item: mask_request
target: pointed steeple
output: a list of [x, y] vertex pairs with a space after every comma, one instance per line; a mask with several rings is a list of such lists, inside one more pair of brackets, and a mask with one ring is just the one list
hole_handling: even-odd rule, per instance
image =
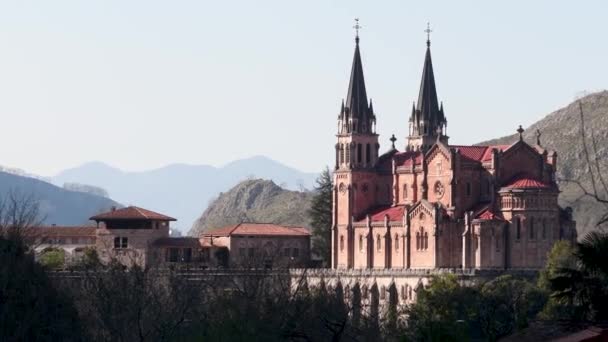
[[431, 44], [430, 39], [430, 28], [428, 25], [426, 31], [427, 35], [426, 46], [426, 51], [419, 93], [418, 100], [414, 104], [410, 118], [410, 132], [407, 147], [409, 149], [417, 149], [426, 150], [437, 140], [438, 132], [442, 129], [441, 139], [447, 141], [447, 137], [443, 131], [447, 124], [443, 110], [443, 105], [439, 103], [437, 93], [430, 49]]
[[420, 116], [421, 120], [427, 121], [432, 133], [434, 132], [436, 127], [442, 124], [445, 120], [445, 119], [439, 105], [435, 82], [434, 74], [430, 49], [430, 40], [427, 40], [427, 46], [423, 70], [418, 100], [416, 109], [420, 112]]
[[356, 45], [352, 65], [350, 78], [345, 105], [348, 109], [352, 118], [362, 119], [365, 116], [367, 116], [368, 108], [367, 96], [361, 59], [359, 45], [359, 39], [357, 35], [356, 41]]
[[342, 132], [353, 133], [374, 133], [375, 121], [375, 117], [371, 100], [368, 100], [364, 77], [359, 44], [360, 39], [358, 33], [359, 26], [357, 21], [355, 28], [358, 30], [355, 38], [355, 48], [347, 94], [345, 103], [340, 115], [341, 120], [340, 127], [342, 127]]

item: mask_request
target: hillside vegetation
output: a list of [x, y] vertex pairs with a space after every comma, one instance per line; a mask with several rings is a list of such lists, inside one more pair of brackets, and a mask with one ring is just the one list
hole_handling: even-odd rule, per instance
[[302, 192], [283, 189], [270, 180], [256, 179], [241, 182], [226, 192], [219, 195], [195, 222], [189, 233], [192, 237], [208, 230], [242, 222], [259, 222], [303, 226], [308, 227], [310, 222], [307, 214], [313, 194], [307, 191]]

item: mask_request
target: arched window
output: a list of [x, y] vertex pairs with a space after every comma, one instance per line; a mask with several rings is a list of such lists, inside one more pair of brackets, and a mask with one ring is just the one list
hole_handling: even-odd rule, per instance
[[428, 234], [426, 231], [424, 234], [424, 250], [427, 250], [428, 248]]
[[359, 235], [359, 250], [362, 251], [363, 251], [363, 235]]
[[419, 232], [417, 232], [416, 235], [416, 250], [420, 250], [421, 248], [420, 249], [421, 242], [420, 244], [421, 237]]
[[344, 145], [342, 144], [340, 144], [339, 149], [339, 163], [342, 164], [343, 164], [345, 160], [343, 159], [345, 158], [344, 153]]
[[368, 297], [368, 289], [367, 285], [363, 285], [361, 292], [362, 292], [362, 297], [363, 299], [367, 299]]
[[529, 235], [531, 240], [533, 240], [535, 239], [534, 222], [534, 218], [530, 218], [529, 231]]
[[343, 251], [344, 247], [344, 237], [342, 234], [340, 237], [340, 251]]
[[516, 240], [520, 240], [521, 236], [521, 221], [519, 217], [517, 217], [515, 218], [516, 222]]
[[399, 249], [399, 243], [398, 234], [395, 234], [395, 239], [394, 246], [395, 244], [395, 249], [398, 253]]
[[404, 200], [407, 199], [408, 194], [407, 191], [407, 184], [405, 184], [403, 185], [402, 196]]
[[357, 163], [361, 163], [362, 161], [362, 148], [361, 144], [357, 144]]
[[350, 163], [351, 147], [347, 144], [344, 149], [345, 151], [345, 163]]
[[403, 300], [406, 300], [407, 298], [407, 285], [402, 285], [401, 288], [401, 296]]
[[377, 250], [380, 251], [381, 249], [381, 239], [379, 233], [377, 236], [377, 243], [376, 241], [377, 246]]
[[366, 145], [366, 162], [367, 164], [371, 163], [371, 147], [369, 143], [367, 144]]

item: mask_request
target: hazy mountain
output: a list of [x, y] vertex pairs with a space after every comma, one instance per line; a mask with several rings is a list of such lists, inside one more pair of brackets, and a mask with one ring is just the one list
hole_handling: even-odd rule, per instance
[[[601, 214], [608, 211], [608, 206], [602, 205], [589, 200], [576, 201], [582, 193], [576, 185], [564, 180], [579, 180], [590, 188], [590, 179], [586, 161], [584, 156], [579, 103], [575, 101], [567, 106], [551, 113], [526, 129], [523, 135], [524, 139], [530, 143], [536, 144], [536, 130], [541, 132], [541, 145], [548, 149], [558, 151], [558, 160], [557, 177], [560, 182], [560, 201], [562, 205], [573, 206], [575, 218], [577, 222], [579, 234], [594, 228]], [[591, 131], [595, 137], [597, 150], [597, 157], [601, 165], [600, 170], [608, 182], [608, 91], [602, 91], [585, 96], [581, 99], [587, 132], [587, 143], [591, 145]], [[500, 144], [513, 142], [518, 138], [517, 133], [483, 143], [481, 144]]]
[[173, 164], [157, 169], [139, 172], [126, 172], [99, 162], [88, 163], [62, 172], [51, 179], [54, 183], [60, 185], [73, 182], [98, 186], [108, 191], [111, 198], [126, 204], [134, 204], [169, 215], [178, 219], [175, 225], [185, 233], [212, 199], [219, 193], [229, 189], [239, 182], [247, 179], [262, 178], [271, 180], [285, 188], [293, 190], [313, 187], [317, 174], [299, 171], [262, 156], [258, 156], [232, 162], [220, 167], [200, 165]]
[[32, 196], [40, 203], [42, 218], [44, 218], [44, 224], [71, 225], [80, 225], [88, 223], [88, 218], [100, 212], [108, 210], [113, 206], [121, 206], [116, 202], [107, 198], [84, 192], [67, 190], [35, 178], [26, 177], [4, 172], [0, 172], [0, 197], [3, 197], [10, 192], [13, 191], [23, 196]]
[[256, 179], [241, 182], [226, 192], [219, 195], [209, 206], [195, 223], [188, 235], [197, 236], [204, 231], [242, 222], [257, 222], [304, 226], [308, 226], [309, 222], [307, 211], [310, 207], [313, 192], [289, 191], [278, 186], [273, 182], [268, 180]]

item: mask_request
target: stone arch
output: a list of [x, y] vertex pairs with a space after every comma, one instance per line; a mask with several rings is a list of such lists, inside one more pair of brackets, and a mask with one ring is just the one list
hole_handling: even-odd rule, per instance
[[395, 234], [394, 243], [396, 253], [397, 252], [399, 251], [399, 241], [398, 234]]
[[370, 290], [370, 292], [371, 296], [369, 309], [370, 315], [369, 317], [371, 325], [376, 326], [378, 325], [379, 313], [379, 299], [380, 301], [378, 286], [375, 281]]
[[355, 328], [359, 327], [360, 323], [362, 300], [361, 291], [361, 287], [357, 281], [352, 288], [351, 293], [352, 291], [352, 298], [351, 302], [352, 312], [352, 324]]
[[535, 228], [534, 223], [535, 225], [535, 221], [534, 217], [530, 217], [529, 219], [529, 223], [528, 227], [529, 231], [529, 238], [532, 240], [536, 239], [535, 238]]
[[387, 318], [387, 322], [390, 328], [396, 327], [397, 321], [397, 317], [398, 295], [397, 288], [393, 280], [388, 289], [388, 295]]

